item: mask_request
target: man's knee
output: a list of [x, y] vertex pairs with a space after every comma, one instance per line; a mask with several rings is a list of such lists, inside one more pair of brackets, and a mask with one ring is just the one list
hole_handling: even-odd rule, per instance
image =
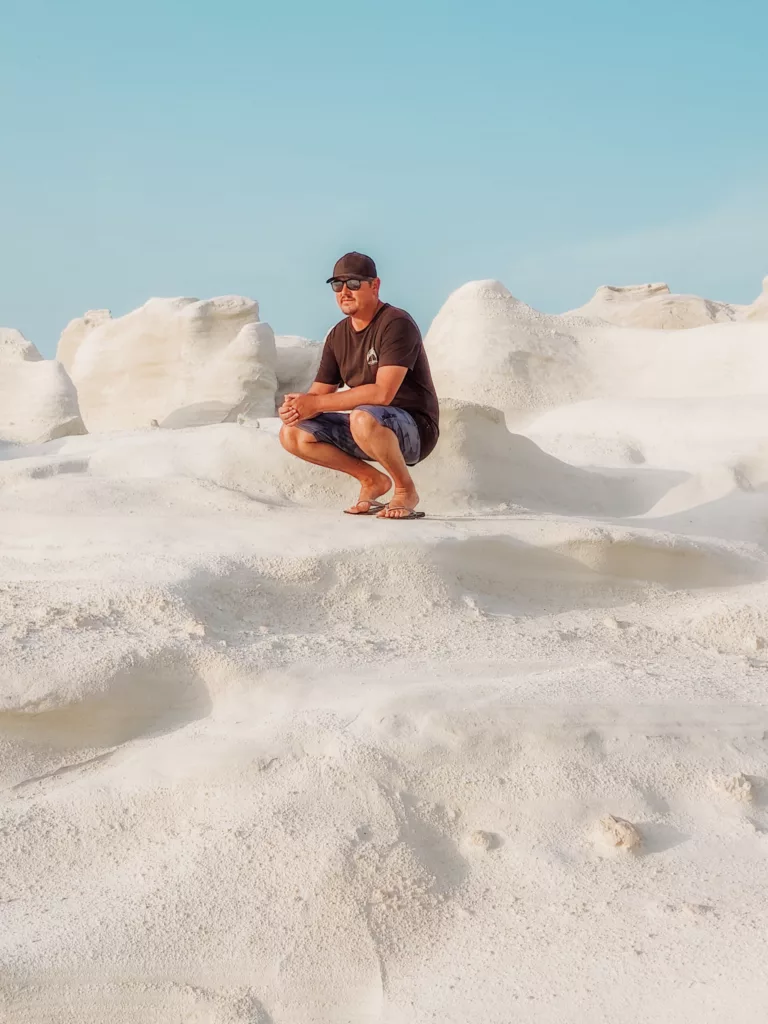
[[372, 414], [364, 410], [357, 409], [350, 411], [350, 430], [356, 441], [370, 437], [373, 432], [381, 425]]
[[279, 435], [280, 442], [284, 449], [294, 455], [302, 442], [311, 442], [315, 440], [314, 436], [308, 432], [296, 426], [291, 426], [284, 424], [281, 429]]

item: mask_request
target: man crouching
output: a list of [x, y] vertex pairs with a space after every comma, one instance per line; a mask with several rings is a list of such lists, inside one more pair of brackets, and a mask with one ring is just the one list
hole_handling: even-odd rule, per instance
[[[361, 482], [359, 500], [344, 512], [354, 515], [370, 515], [390, 519], [421, 519], [425, 513], [415, 510], [420, 500], [407, 467], [417, 464], [429, 455], [437, 443], [439, 430], [438, 402], [419, 328], [407, 312], [379, 300], [380, 282], [373, 259], [354, 251], [337, 260], [330, 283], [345, 317], [327, 335], [315, 382], [307, 394], [288, 394], [279, 412], [283, 425], [279, 436], [285, 450], [308, 462], [348, 474]], [[386, 504], [379, 501], [394, 485], [393, 497]], [[369, 464], [375, 460], [387, 472], [381, 472]], [[339, 392], [342, 383], [350, 389]]]

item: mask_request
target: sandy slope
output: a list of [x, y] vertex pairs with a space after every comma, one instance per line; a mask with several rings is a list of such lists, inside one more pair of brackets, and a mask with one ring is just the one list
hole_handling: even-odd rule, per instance
[[[276, 444], [274, 422], [70, 438], [38, 446], [0, 448], [0, 858], [0, 1008], [12, 1024], [279, 1024], [564, 1021], [758, 1022], [764, 1020], [768, 866], [768, 561], [764, 399], [755, 380], [749, 394], [674, 393], [667, 373], [659, 389], [617, 402], [588, 390], [565, 407], [548, 398], [527, 411], [525, 433], [509, 433], [501, 410], [446, 400], [443, 442], [417, 475], [429, 519], [413, 524], [340, 516], [352, 487], [288, 459]], [[623, 833], [608, 815], [633, 823], [640, 846], [615, 846]], [[702, 327], [703, 345], [714, 331], [730, 333], [753, 325]]]

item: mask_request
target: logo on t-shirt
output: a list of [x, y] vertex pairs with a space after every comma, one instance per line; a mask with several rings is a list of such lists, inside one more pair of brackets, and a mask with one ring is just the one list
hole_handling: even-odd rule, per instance
[[366, 360], [369, 366], [373, 366], [374, 364], [378, 363], [378, 357], [374, 349], [372, 347], [367, 354]]

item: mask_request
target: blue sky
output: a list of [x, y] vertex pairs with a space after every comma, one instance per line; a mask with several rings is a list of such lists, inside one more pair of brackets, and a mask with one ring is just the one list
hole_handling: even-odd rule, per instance
[[521, 4], [506, 0], [386, 0], [379, 4], [337, 4], [292, 0], [140, 0], [109, 4], [101, 0], [2, 0], [0, 21], [0, 325], [18, 327], [48, 355], [67, 320], [101, 306], [121, 315], [153, 295], [245, 294], [256, 298], [275, 331], [321, 337], [337, 316], [326, 278], [337, 255], [356, 247], [377, 259], [387, 299], [410, 310], [424, 329], [452, 289], [472, 278], [497, 277], [521, 300], [557, 312], [581, 304], [599, 284], [667, 280], [674, 289], [732, 301], [752, 301], [768, 268], [768, 5], [754, 0], [648, 0], [641, 5], [604, 0], [542, 0]]

